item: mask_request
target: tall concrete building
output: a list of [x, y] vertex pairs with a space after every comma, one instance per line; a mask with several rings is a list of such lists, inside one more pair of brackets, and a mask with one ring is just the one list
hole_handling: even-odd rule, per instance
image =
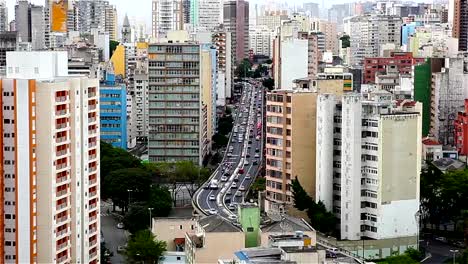
[[8, 8], [7, 8], [5, 0], [0, 0], [0, 32], [9, 31], [9, 27], [8, 12]]
[[99, 131], [98, 127], [99, 113], [97, 108], [99, 84], [98, 80], [85, 77], [67, 77], [67, 52], [12, 52], [7, 54], [7, 77], [0, 80], [1, 93], [2, 131], [1, 141], [3, 146], [0, 154], [4, 167], [0, 181], [5, 188], [0, 197], [2, 207], [0, 219], [4, 227], [1, 232], [2, 249], [0, 257], [4, 263], [98, 263], [100, 255], [100, 234], [99, 205], [100, 201], [99, 174]]
[[272, 11], [270, 12], [265, 12], [265, 13], [258, 16], [257, 17], [256, 26], [265, 26], [269, 28], [271, 30], [276, 31], [279, 26], [280, 28], [282, 21], [283, 21], [290, 19], [287, 13], [287, 11]]
[[77, 17], [77, 30], [81, 33], [91, 34], [92, 29], [96, 29], [101, 32], [105, 32], [108, 33], [111, 40], [117, 40], [118, 34], [117, 16], [117, 12], [115, 6], [109, 4], [109, 1], [105, 0], [82, 0], [75, 2], [76, 10], [75, 14]]
[[252, 50], [254, 54], [267, 56], [271, 58], [273, 57], [273, 47], [275, 36], [276, 35], [275, 31], [271, 30], [266, 26], [256, 26], [249, 29], [249, 49]]
[[464, 105], [464, 101], [467, 97], [466, 87], [468, 86], [468, 63], [467, 59], [461, 56], [456, 58], [445, 58], [443, 66], [439, 72], [432, 73], [430, 94], [431, 98], [430, 104], [431, 108], [430, 134], [443, 145], [449, 145], [454, 146], [456, 142], [454, 138], [455, 134], [455, 128], [454, 123], [457, 113], [463, 109]]
[[291, 189], [291, 179], [297, 178], [307, 193], [313, 197], [316, 192], [316, 147], [317, 97], [322, 93], [330, 93], [339, 96], [353, 90], [351, 73], [323, 73], [312, 79], [307, 78], [295, 81], [295, 88], [290, 89], [277, 90], [267, 94], [266, 115], [266, 210], [277, 210], [284, 205], [291, 205], [293, 201]]
[[0, 75], [5, 75], [6, 73], [6, 53], [10, 51], [15, 51], [17, 48], [18, 43], [17, 36], [17, 32], [14, 32], [10, 31], [8, 32], [0, 32]]
[[382, 46], [386, 44], [395, 44], [396, 47], [399, 47], [401, 41], [400, 36], [402, 21], [402, 17], [372, 14], [367, 14], [369, 15], [356, 16], [344, 19], [345, 27], [344, 31], [350, 36], [350, 48], [351, 50], [350, 65], [353, 66], [362, 68], [365, 57], [376, 57], [380, 55], [383, 50]]
[[370, 94], [368, 98], [364, 98], [359, 94], [345, 94], [342, 98], [329, 94], [319, 95], [317, 101], [317, 140], [316, 155], [317, 159], [316, 178], [316, 193], [315, 200], [323, 202], [328, 211], [332, 211], [340, 220], [340, 239], [357, 240], [364, 238], [379, 239], [409, 237], [416, 242], [418, 232], [417, 217], [420, 204], [419, 180], [421, 169], [421, 104], [413, 101], [392, 101], [392, 94], [385, 91], [377, 91]]
[[181, 0], [152, 0], [152, 37], [158, 39], [162, 38], [166, 38], [169, 31], [179, 30], [183, 30], [184, 20], [184, 12], [183, 5]]
[[221, 14], [223, 6], [222, 4], [222, 0], [190, 0], [190, 22], [195, 30], [203, 30], [212, 31], [216, 29], [222, 23], [222, 19]]
[[243, 59], [248, 57], [249, 51], [249, 2], [242, 0], [230, 0], [225, 2], [224, 1], [223, 18], [224, 25], [227, 31], [231, 32], [232, 41], [232, 45], [235, 61], [239, 62]]
[[338, 43], [338, 39], [337, 24], [334, 22], [330, 22], [322, 20], [316, 19], [317, 20], [312, 20], [311, 25], [311, 31], [316, 32], [320, 32], [324, 34], [325, 40], [325, 51], [331, 52], [335, 55], [339, 54]]
[[202, 45], [189, 42], [181, 42], [177, 43], [168, 43], [150, 44], [148, 49], [149, 65], [149, 125], [148, 152], [150, 162], [162, 162], [191, 161], [197, 164], [201, 164], [203, 159], [210, 150], [210, 142], [213, 131], [213, 98], [213, 77], [213, 62], [209, 57], [214, 55], [214, 49], [207, 58], [206, 50]]
[[232, 44], [231, 33], [223, 29], [219, 29], [213, 34], [212, 38], [212, 42], [217, 51], [217, 75], [218, 79], [217, 86], [218, 91], [217, 94], [217, 105], [224, 106], [227, 100], [232, 97], [232, 92], [234, 73], [233, 60], [234, 62]]
[[45, 49], [45, 32], [44, 20], [45, 22], [44, 13], [44, 9], [42, 6], [38, 6], [30, 4], [27, 0], [19, 0], [15, 6], [15, 11], [16, 29], [18, 33], [18, 38], [19, 42], [24, 43], [31, 43], [31, 48], [34, 50], [40, 50]]
[[453, 28], [452, 26], [453, 33], [453, 37], [458, 39], [459, 43], [459, 51], [468, 51], [468, 0], [451, 0], [450, 5], [452, 14], [448, 14], [452, 17]]

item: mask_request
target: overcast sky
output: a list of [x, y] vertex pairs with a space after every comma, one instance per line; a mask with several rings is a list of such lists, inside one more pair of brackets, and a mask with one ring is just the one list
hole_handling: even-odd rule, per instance
[[[129, 17], [137, 17], [145, 20], [146, 21], [151, 21], [151, 4], [152, 0], [109, 0], [110, 3], [116, 5], [118, 10], [119, 20], [119, 24], [121, 24], [123, 20], [125, 13], [127, 13]], [[283, 3], [287, 2], [289, 5], [300, 4], [304, 2], [312, 2], [321, 3], [323, 0], [252, 0], [248, 2], [259, 4], [270, 2], [274, 2]], [[6, 0], [9, 11], [9, 20], [14, 19], [14, 6], [17, 0]], [[325, 0], [324, 3], [329, 5], [339, 3], [347, 2], [351, 2], [354, 0]], [[31, 0], [31, 3], [42, 5], [44, 4], [45, 0]], [[146, 25], [150, 27], [150, 24]]]
[[[146, 21], [148, 27], [150, 27], [151, 17], [151, 4], [152, 0], [109, 0], [110, 3], [116, 5], [118, 10], [118, 15], [119, 25], [122, 23], [125, 13], [127, 13], [129, 17], [136, 17]], [[331, 6], [333, 4], [337, 4], [347, 2], [354, 2], [354, 0], [250, 0], [249, 2], [253, 4], [262, 4], [274, 2], [281, 3], [287, 3], [291, 6], [295, 5], [300, 5], [305, 2], [315, 2], [320, 4], [323, 1], [327, 7]], [[6, 0], [9, 11], [9, 20], [14, 19], [14, 6], [17, 0]], [[46, 0], [30, 0], [33, 4], [43, 5]], [[412, 0], [418, 2], [432, 2], [432, 0]]]

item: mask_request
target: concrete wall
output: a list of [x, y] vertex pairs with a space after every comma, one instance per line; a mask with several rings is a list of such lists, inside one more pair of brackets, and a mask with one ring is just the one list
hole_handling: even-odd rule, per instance
[[279, 88], [284, 89], [291, 89], [294, 79], [306, 78], [308, 75], [308, 40], [298, 39], [290, 39], [292, 40], [283, 41], [280, 46], [281, 46], [280, 65], [280, 73]]
[[217, 232], [215, 233], [205, 233], [204, 245], [203, 248], [196, 249], [195, 256], [195, 263], [217, 263], [217, 259], [232, 259], [233, 253], [242, 249], [245, 248], [245, 238], [243, 232]]
[[185, 238], [185, 234], [188, 232], [192, 232], [195, 225], [195, 221], [191, 219], [184, 219], [162, 218], [153, 218], [152, 228], [152, 232], [158, 240], [165, 241], [167, 244], [167, 251], [175, 251], [176, 247], [174, 241], [175, 238]]

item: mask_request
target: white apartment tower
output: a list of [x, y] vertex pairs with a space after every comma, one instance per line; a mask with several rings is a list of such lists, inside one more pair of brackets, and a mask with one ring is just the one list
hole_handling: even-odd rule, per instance
[[392, 101], [392, 94], [385, 91], [377, 91], [370, 94], [368, 98], [364, 98], [359, 94], [344, 94], [342, 98], [329, 94], [319, 94], [317, 101], [316, 194], [315, 200], [323, 202], [329, 211], [333, 211], [340, 220], [341, 239], [358, 240], [362, 238], [380, 239], [417, 236], [418, 229], [415, 216], [419, 209], [419, 181], [421, 166], [421, 133], [422, 129], [421, 112], [421, 104], [413, 101]]
[[362, 67], [364, 58], [369, 57], [378, 57], [382, 50], [382, 45], [389, 44], [395, 44], [398, 48], [401, 42], [400, 37], [401, 33], [402, 17], [374, 14], [366, 14], [366, 15], [350, 17], [344, 19], [345, 33], [350, 36], [350, 45], [351, 53], [350, 62], [351, 66]]
[[98, 80], [85, 77], [67, 77], [67, 52], [9, 52], [7, 56], [7, 78], [0, 79], [2, 122], [2, 148], [0, 156], [5, 167], [0, 180], [5, 186], [5, 191], [1, 195], [3, 209], [0, 214], [0, 220], [4, 225], [5, 229], [1, 231], [3, 238], [0, 242], [4, 249], [0, 254], [3, 263], [98, 263], [100, 256], [100, 237], [99, 202], [100, 198], [99, 177], [99, 112], [97, 107], [99, 84]]
[[270, 30], [267, 26], [258, 26], [249, 28], [249, 49], [252, 50], [254, 54], [267, 56], [271, 58], [273, 57], [273, 45], [276, 34], [274, 30]]
[[222, 18], [221, 14], [223, 6], [221, 0], [192, 0], [191, 3], [193, 6], [194, 12], [191, 9], [191, 14], [196, 12], [197, 17], [193, 16], [193, 21], [191, 20], [195, 27], [199, 28], [204, 30], [211, 31], [215, 30], [222, 22]]
[[8, 11], [5, 0], [0, 0], [0, 32], [9, 31]]
[[167, 37], [167, 32], [175, 30], [183, 30], [183, 9], [181, 0], [153, 0], [152, 5], [152, 37], [158, 39]]

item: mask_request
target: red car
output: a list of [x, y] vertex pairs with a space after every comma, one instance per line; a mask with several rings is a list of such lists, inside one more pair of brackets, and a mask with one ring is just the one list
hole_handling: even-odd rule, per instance
[[244, 174], [244, 169], [242, 168], [239, 169], [239, 174]]

